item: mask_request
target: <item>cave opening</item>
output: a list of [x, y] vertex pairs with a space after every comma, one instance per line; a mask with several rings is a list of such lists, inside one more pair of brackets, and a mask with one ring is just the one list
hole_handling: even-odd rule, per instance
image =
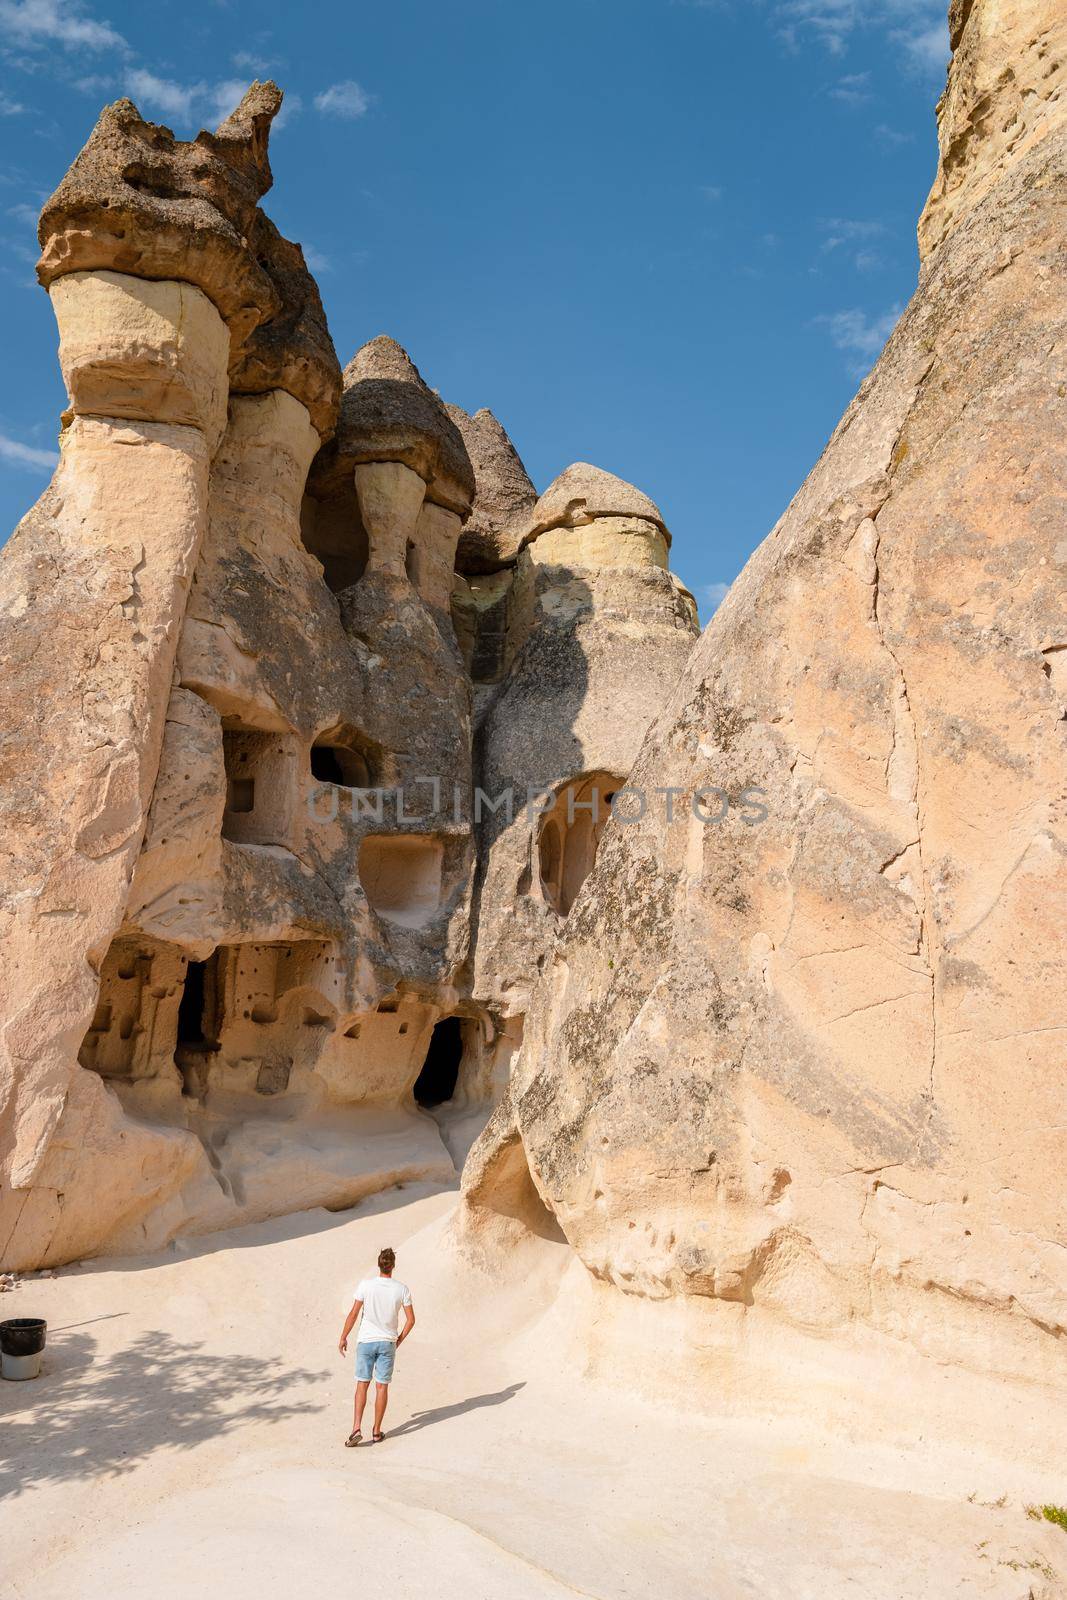
[[617, 792], [624, 784], [624, 779], [600, 772], [568, 784], [556, 796], [553, 808], [542, 821], [538, 844], [541, 890], [544, 899], [560, 916], [567, 917], [595, 862], [597, 852]]
[[304, 547], [322, 564], [324, 581], [331, 591], [337, 594], [359, 582], [367, 566], [369, 547], [368, 536], [363, 525], [357, 496], [349, 467], [348, 480], [331, 486], [320, 499], [305, 494], [301, 510], [301, 537]]
[[221, 997], [220, 970], [221, 946], [204, 961], [188, 960], [178, 1007], [175, 1042], [177, 1051], [214, 1052], [219, 1049], [220, 1001]]
[[424, 1062], [414, 1087], [415, 1102], [425, 1109], [431, 1109], [451, 1101], [455, 1094], [464, 1047], [461, 1018], [453, 1016], [441, 1020], [434, 1026]]
[[310, 750], [310, 765], [312, 776], [319, 782], [363, 790], [373, 788], [373, 777], [370, 755], [355, 742], [343, 742], [340, 735], [335, 734], [316, 741]]
[[177, 1045], [200, 1045], [205, 1043], [203, 1025], [205, 998], [205, 962], [189, 960], [178, 1010], [177, 1031]]
[[226, 785], [226, 796], [221, 835], [231, 843], [288, 846], [291, 833], [292, 773], [287, 739], [282, 734], [248, 726], [231, 716], [223, 721], [223, 751]]

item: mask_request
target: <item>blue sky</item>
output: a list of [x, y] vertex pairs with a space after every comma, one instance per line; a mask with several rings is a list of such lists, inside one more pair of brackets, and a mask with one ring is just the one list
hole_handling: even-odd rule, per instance
[[488, 404], [507, 427], [540, 489], [572, 460], [589, 460], [633, 481], [658, 501], [674, 534], [673, 566], [700, 597], [702, 619], [770, 528], [813, 463], [916, 283], [915, 224], [937, 161], [934, 114], [948, 53], [943, 0], [402, 0], [296, 5], [267, 0], [144, 6], [105, 0], [0, 0], [0, 313], [8, 376], [0, 396], [0, 531], [11, 529], [48, 481], [63, 396], [51, 310], [33, 275], [36, 212], [88, 135], [102, 104], [123, 94], [185, 138], [229, 112], [252, 76], [274, 76], [288, 100], [271, 142], [275, 185], [264, 206], [316, 269], [341, 363], [366, 339], [385, 331], [407, 346], [429, 383], [470, 411]]

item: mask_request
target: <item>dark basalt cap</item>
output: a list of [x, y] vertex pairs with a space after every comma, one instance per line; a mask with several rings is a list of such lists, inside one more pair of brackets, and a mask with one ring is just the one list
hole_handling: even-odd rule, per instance
[[313, 472], [313, 493], [323, 493], [336, 479], [349, 476], [356, 464], [397, 460], [425, 479], [429, 499], [465, 516], [475, 493], [474, 471], [462, 435], [437, 395], [428, 387], [405, 350], [391, 338], [381, 334], [363, 346], [344, 370], [342, 398], [335, 441], [317, 460]]
[[451, 403], [445, 408], [460, 431], [475, 473], [475, 494], [471, 514], [463, 529], [457, 550], [456, 569], [466, 574], [490, 573], [515, 560], [529, 516], [538, 495], [508, 434], [490, 410], [483, 408], [471, 415]]
[[[276, 84], [255, 82], [215, 134], [203, 130], [193, 142], [178, 140], [167, 127], [147, 122], [129, 99], [105, 106], [89, 139], [42, 212], [38, 232], [42, 253], [37, 272], [45, 288], [62, 275], [84, 270], [110, 270], [153, 280], [172, 279], [192, 283], [206, 294], [226, 321], [231, 335], [231, 374], [236, 392], [258, 392], [283, 387], [307, 405], [318, 430], [326, 437], [332, 429], [340, 387], [340, 373], [315, 285], [298, 247], [285, 242], [257, 205], [273, 183], [268, 156], [269, 127], [283, 100]], [[276, 323], [270, 336], [256, 341], [256, 331]]]

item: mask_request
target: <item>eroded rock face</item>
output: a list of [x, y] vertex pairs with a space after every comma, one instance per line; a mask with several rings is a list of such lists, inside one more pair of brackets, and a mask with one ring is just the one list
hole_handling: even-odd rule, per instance
[[[942, 115], [943, 166], [924, 223], [926, 255], [919, 290], [807, 482], [730, 591], [635, 762], [631, 784], [675, 790], [673, 822], [664, 804], [630, 827], [612, 827], [534, 993], [510, 1090], [468, 1166], [466, 1238], [500, 1226], [497, 1194], [514, 1195], [518, 1139], [539, 1197], [593, 1275], [630, 1296], [705, 1302], [704, 1346], [737, 1349], [740, 1307], [747, 1350], [785, 1329], [852, 1347], [871, 1328], [954, 1365], [1060, 1384], [1067, 1297], [1063, 1136], [1067, 881], [1064, 501], [1067, 476], [1061, 355], [1066, 327], [1067, 117], [1052, 89], [1064, 64], [1060, 7], [976, 2], [953, 10], [956, 53]], [[991, 86], [1023, 101], [1015, 139], [1006, 139]]]
[[[632, 486], [590, 467], [569, 467], [530, 511], [508, 595], [509, 619], [498, 683], [484, 691], [478, 734], [478, 770], [486, 802], [481, 824], [479, 917], [475, 964], [475, 991], [504, 1016], [525, 1015], [536, 980], [591, 869], [610, 818], [615, 794], [622, 789], [645, 734], [676, 684], [697, 632], [693, 599], [666, 568], [666, 533], [658, 509]], [[591, 485], [598, 493], [572, 493], [574, 485]]]
[[[519, 560], [512, 530], [537, 499], [516, 453], [486, 411], [458, 423], [392, 339], [371, 340], [340, 375], [317, 290], [300, 253], [258, 208], [271, 180], [266, 139], [281, 91], [256, 84], [220, 130], [184, 144], [122, 102], [108, 109], [42, 216], [42, 281], [50, 287], [69, 402], [56, 478], [5, 549], [0, 576], [4, 761], [0, 822], [5, 852], [0, 919], [0, 1260], [17, 1269], [161, 1246], [170, 1239], [308, 1206], [342, 1207], [406, 1179], [449, 1180], [502, 1093], [522, 1025], [513, 999], [530, 963], [522, 954], [510, 985], [476, 981], [477, 786], [482, 780], [473, 719], [551, 612], [561, 621], [570, 656], [641, 681], [640, 717], [649, 720], [690, 643], [691, 617], [666, 571], [642, 573], [656, 625], [620, 627], [628, 587], [607, 547]], [[480, 581], [523, 597], [512, 609], [481, 606], [457, 568], [457, 547], [475, 501]], [[549, 748], [545, 780], [558, 786], [576, 772], [565, 749]], [[611, 754], [619, 769], [639, 742], [635, 729]], [[605, 615], [594, 626], [583, 589], [598, 595]], [[530, 739], [552, 713], [531, 703]], [[539, 930], [542, 950], [554, 938], [558, 917]], [[491, 660], [493, 688], [471, 680]]]
[[104, 109], [91, 136], [42, 212], [38, 231], [42, 252], [37, 275], [47, 289], [67, 274], [108, 270], [146, 279], [179, 281], [199, 287], [223, 317], [232, 339], [230, 382], [235, 392], [263, 392], [282, 387], [307, 406], [322, 437], [331, 434], [340, 393], [340, 372], [317, 290], [298, 246], [283, 239], [257, 204], [273, 183], [268, 156], [269, 128], [283, 101], [276, 84], [256, 82], [216, 133], [201, 132], [192, 143], [175, 139], [169, 129], [145, 121], [131, 101], [123, 99]]
[[474, 474], [463, 439], [443, 403], [427, 386], [405, 350], [389, 337], [381, 334], [360, 349], [345, 370], [342, 405], [334, 447], [317, 466], [315, 486], [349, 475], [354, 466], [385, 461], [402, 463], [425, 482], [431, 500], [464, 516], [469, 512], [474, 492]]
[[924, 261], [964, 218], [969, 210], [991, 192], [1006, 170], [1028, 154], [1046, 135], [1062, 126], [1064, 94], [1067, 90], [1067, 14], [1048, 0], [988, 0], [952, 0], [949, 15], [952, 69], [938, 109], [939, 168], [918, 228], [920, 252]]
[[490, 410], [483, 408], [471, 415], [451, 404], [446, 409], [459, 430], [474, 471], [476, 489], [470, 515], [463, 527], [457, 555], [457, 570], [466, 575], [494, 573], [516, 558], [523, 537], [528, 528], [529, 514], [539, 497], [507, 432]]

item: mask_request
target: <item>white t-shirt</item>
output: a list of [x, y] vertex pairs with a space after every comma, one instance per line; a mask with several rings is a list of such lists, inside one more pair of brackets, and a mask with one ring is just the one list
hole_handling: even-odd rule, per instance
[[401, 1309], [412, 1305], [411, 1293], [406, 1285], [394, 1279], [379, 1276], [362, 1280], [357, 1287], [353, 1298], [363, 1303], [362, 1317], [359, 1326], [357, 1343], [397, 1340]]

